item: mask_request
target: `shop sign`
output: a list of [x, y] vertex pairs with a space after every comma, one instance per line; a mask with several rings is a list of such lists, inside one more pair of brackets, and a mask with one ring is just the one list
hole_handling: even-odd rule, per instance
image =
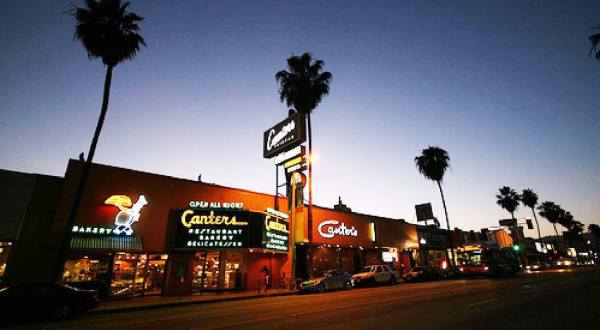
[[175, 220], [177, 226], [176, 230], [175, 247], [177, 249], [212, 248], [243, 248], [248, 247], [248, 226], [249, 212], [245, 211], [223, 210], [197, 210], [187, 209], [181, 211]]
[[291, 159], [298, 156], [302, 157], [306, 154], [305, 147], [303, 146], [298, 146], [288, 151], [283, 152], [275, 156], [275, 164], [279, 165], [282, 164]]
[[304, 116], [298, 113], [296, 113], [264, 132], [263, 140], [264, 144], [263, 153], [264, 158], [271, 158], [282, 152], [287, 151], [301, 144], [306, 140], [305, 131]]
[[268, 249], [272, 249], [280, 251], [288, 251], [289, 235], [289, 222], [281, 218], [269, 215], [265, 215], [263, 235], [263, 247]]
[[86, 226], [74, 225], [71, 231], [74, 233], [92, 234], [97, 235], [109, 235], [113, 234], [113, 228], [99, 227]]
[[141, 214], [141, 210], [148, 202], [144, 195], [140, 195], [134, 205], [128, 196], [122, 195], [114, 195], [105, 200], [105, 204], [116, 206], [120, 210], [115, 217], [114, 222], [115, 226], [111, 233], [118, 235], [123, 234], [128, 235], [132, 235], [134, 230], [133, 231], [132, 225], [139, 220]]
[[204, 208], [221, 209], [243, 209], [243, 202], [222, 202], [194, 201], [190, 201], [189, 203], [189, 207], [192, 208], [199, 208], [206, 209]]
[[330, 239], [337, 235], [340, 236], [351, 236], [355, 237], [358, 236], [358, 231], [355, 226], [348, 227], [342, 222], [335, 220], [325, 220], [318, 225], [318, 232], [322, 237]]

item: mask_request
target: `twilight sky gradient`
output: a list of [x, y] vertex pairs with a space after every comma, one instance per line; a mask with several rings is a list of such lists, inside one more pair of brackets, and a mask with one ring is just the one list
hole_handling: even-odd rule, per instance
[[[108, 115], [96, 155], [95, 162], [191, 179], [202, 173], [204, 181], [271, 193], [274, 185], [273, 161], [262, 159], [262, 131], [286, 116], [287, 108], [279, 102], [274, 74], [284, 67], [287, 56], [312, 51], [334, 75], [330, 93], [314, 114], [313, 134], [318, 161], [314, 172], [314, 198], [318, 205], [333, 206], [339, 196], [355, 211], [415, 221], [414, 204], [431, 201], [436, 215], [443, 221], [443, 211], [437, 186], [417, 173], [413, 159], [427, 145], [439, 145], [450, 152], [452, 166], [444, 181], [451, 225], [470, 230], [494, 225], [509, 214], [495, 205], [497, 189], [505, 184], [519, 190], [529, 187], [539, 193], [541, 201], [554, 200], [586, 224], [600, 221], [600, 63], [588, 57], [590, 26], [600, 24], [600, 1], [419, 1], [360, 2], [342, 1], [301, 2], [277, 1], [132, 1], [130, 9], [146, 18], [140, 25], [148, 46], [134, 60], [116, 67]], [[73, 41], [74, 19], [62, 13], [70, 7], [69, 1], [13, 1], [0, 2], [0, 168], [64, 176], [68, 158], [76, 158], [81, 151], [87, 152], [100, 108], [104, 68], [100, 61], [89, 61], [81, 44]], [[542, 220], [542, 232], [549, 235], [552, 226]], [[531, 211], [520, 207], [518, 217], [531, 216]]]

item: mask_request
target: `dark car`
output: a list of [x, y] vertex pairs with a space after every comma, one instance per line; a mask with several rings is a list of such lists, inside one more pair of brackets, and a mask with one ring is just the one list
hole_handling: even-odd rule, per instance
[[353, 285], [352, 276], [348, 273], [343, 271], [333, 270], [329, 270], [317, 274], [309, 279], [302, 282], [300, 286], [300, 290], [304, 292], [319, 292], [323, 293], [330, 290], [340, 289], [351, 290]]
[[0, 310], [12, 319], [17, 321], [28, 320], [34, 318], [45, 318], [50, 317], [61, 320], [65, 319], [73, 314], [81, 312], [97, 306], [99, 301], [97, 292], [92, 290], [82, 290], [65, 285], [56, 283], [47, 283], [37, 284], [21, 284], [14, 286], [4, 288], [0, 290]]
[[413, 268], [409, 271], [403, 274], [403, 279], [408, 282], [413, 281], [439, 280], [441, 277], [440, 271], [435, 268], [427, 266], [420, 266]]

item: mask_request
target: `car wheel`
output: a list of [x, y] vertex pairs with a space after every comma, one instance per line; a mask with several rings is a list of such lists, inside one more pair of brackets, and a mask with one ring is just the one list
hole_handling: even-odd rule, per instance
[[54, 311], [54, 317], [59, 320], [64, 320], [68, 318], [72, 313], [73, 310], [72, 310], [71, 306], [64, 304], [60, 304], [62, 305], [57, 306]]
[[395, 277], [393, 275], [390, 279], [389, 283], [390, 285], [394, 285], [397, 284], [397, 281]]
[[345, 284], [345, 290], [351, 290], [352, 288], [352, 283], [349, 281], [348, 280]]
[[326, 285], [325, 283], [321, 283], [319, 287], [319, 293], [325, 293], [327, 290]]

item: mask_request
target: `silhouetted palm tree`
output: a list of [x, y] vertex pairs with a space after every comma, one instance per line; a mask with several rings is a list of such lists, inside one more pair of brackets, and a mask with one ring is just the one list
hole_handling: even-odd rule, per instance
[[[443, 204], [449, 235], [450, 244], [452, 244], [451, 239], [451, 230], [443, 190], [441, 185], [445, 172], [449, 167], [450, 158], [447, 152], [442, 148], [434, 146], [429, 146], [427, 149], [423, 149], [420, 156], [415, 157], [416, 166], [419, 172], [427, 179], [437, 182]], [[452, 258], [455, 266], [454, 254], [452, 254]]]
[[[72, 226], [77, 214], [81, 197], [83, 193], [102, 127], [107, 113], [113, 68], [122, 62], [133, 59], [142, 45], [146, 45], [143, 38], [138, 34], [139, 30], [138, 24], [143, 18], [132, 12], [127, 11], [129, 2], [122, 4], [120, 0], [85, 0], [85, 8], [76, 7], [69, 12], [76, 20], [76, 25], [74, 37], [82, 43], [90, 59], [100, 58], [106, 67], [106, 71], [101, 111], [76, 193], [67, 224], [67, 229]], [[65, 250], [70, 236], [65, 234], [61, 243], [61, 252]], [[62, 262], [62, 254], [57, 262]], [[70, 229], [65, 231], [70, 234]]]
[[538, 214], [547, 219], [553, 226], [558, 239], [559, 235], [557, 230], [556, 225], [561, 215], [562, 208], [558, 205], [553, 202], [549, 201], [545, 201], [538, 206]]
[[496, 195], [497, 199], [497, 204], [502, 208], [506, 210], [511, 214], [511, 218], [515, 219], [514, 213], [518, 207], [520, 200], [520, 196], [516, 192], [516, 191], [507, 186], [503, 186], [503, 187], [499, 189], [500, 194]]
[[[500, 194], [496, 195], [497, 199], [497, 204], [501, 207], [506, 210], [511, 214], [511, 218], [515, 220], [514, 213], [519, 206], [520, 196], [516, 192], [516, 191], [507, 186], [503, 186], [503, 187], [499, 189]], [[517, 238], [517, 243], [520, 239], [517, 226], [515, 226], [514, 231]]]
[[541, 234], [537, 217], [535, 210], [535, 206], [536, 207], [538, 202], [538, 198], [537, 194], [530, 189], [528, 188], [529, 189], [524, 189], [521, 195], [521, 200], [524, 206], [531, 208], [535, 220], [538, 233], [540, 244], [542, 240], [541, 235]]
[[[332, 79], [332, 74], [328, 71], [323, 72], [324, 62], [321, 60], [313, 60], [312, 55], [307, 52], [299, 56], [292, 56], [287, 59], [287, 64], [288, 70], [282, 70], [276, 73], [275, 77], [280, 86], [279, 93], [281, 102], [286, 102], [287, 106], [293, 106], [300, 113], [306, 116], [308, 128], [308, 145], [309, 199], [308, 222], [308, 228], [312, 227], [312, 141], [311, 114], [319, 104], [324, 96], [328, 95], [329, 91], [329, 85]], [[309, 231], [309, 235], [312, 235], [312, 231]]]
[[599, 32], [593, 34], [589, 36], [589, 39], [592, 45], [591, 49], [590, 50], [590, 54], [598, 60], [600, 60], [600, 25], [593, 27], [593, 29]]

